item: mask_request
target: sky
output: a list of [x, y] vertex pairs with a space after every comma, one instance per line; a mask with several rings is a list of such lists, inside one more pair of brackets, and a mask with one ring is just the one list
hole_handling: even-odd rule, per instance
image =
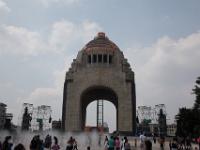
[[[117, 44], [128, 60], [135, 74], [137, 106], [145, 105], [154, 107], [157, 104], [165, 104], [168, 118], [173, 122], [175, 116], [178, 112], [178, 108], [183, 107], [192, 107], [195, 98], [192, 94], [192, 90], [196, 79], [200, 74], [200, 0], [169, 0], [165, 1], [161, 0], [128, 0], [124, 1], [118, 0], [44, 0], [0, 0], [0, 102], [8, 104], [8, 111], [14, 114], [13, 122], [18, 122], [23, 102], [33, 103], [36, 106], [45, 104], [51, 106], [53, 111], [52, 117], [56, 120], [61, 117], [62, 100], [62, 96], [65, 73], [70, 66], [72, 61], [76, 56], [78, 52], [86, 43], [94, 38], [99, 31], [105, 32], [109, 39]], [[114, 107], [111, 103], [106, 102], [105, 119], [112, 131], [115, 129], [116, 111]], [[88, 106], [87, 124], [92, 124], [96, 121], [94, 112], [96, 108], [95, 103]]]

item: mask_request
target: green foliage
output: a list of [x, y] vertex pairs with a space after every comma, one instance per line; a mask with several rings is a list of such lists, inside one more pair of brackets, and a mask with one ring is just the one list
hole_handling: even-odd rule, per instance
[[142, 120], [141, 124], [146, 125], [150, 124], [151, 123], [151, 119], [145, 119], [143, 120]]
[[177, 123], [177, 135], [185, 137], [188, 135], [191, 135], [193, 133], [194, 123], [193, 125], [194, 120], [193, 115], [193, 111], [190, 109], [185, 108], [181, 108], [179, 109], [179, 113], [176, 117]]
[[194, 102], [194, 107], [189, 109], [187, 108], [181, 108], [180, 107], [179, 112], [176, 116], [177, 126], [177, 135], [180, 136], [186, 137], [187, 136], [197, 137], [200, 136], [200, 77], [198, 77], [196, 81], [196, 84], [194, 89], [192, 89], [193, 93], [194, 94], [196, 95], [195, 104]]
[[194, 107], [193, 108], [197, 110], [198, 109], [200, 109], [200, 77], [198, 77], [196, 81], [196, 83], [195, 87], [192, 91], [194, 92], [192, 93], [196, 95], [195, 104], [194, 102]]

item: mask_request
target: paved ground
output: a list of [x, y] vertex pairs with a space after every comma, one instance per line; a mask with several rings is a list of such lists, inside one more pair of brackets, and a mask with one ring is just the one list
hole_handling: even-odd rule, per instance
[[[129, 139], [129, 141], [131, 145], [132, 149], [131, 147], [131, 150], [141, 150], [140, 145], [140, 143], [138, 139], [137, 141], [137, 147], [133, 146], [135, 145], [135, 143], [134, 139]], [[152, 143], [152, 150], [160, 150], [160, 146], [158, 142], [156, 144]], [[104, 148], [102, 147], [93, 146], [92, 145], [91, 150], [104, 150]], [[167, 141], [166, 140], [164, 150], [169, 150], [169, 142]], [[195, 145], [197, 147], [199, 146], [194, 144], [192, 145], [193, 149], [194, 150]]]
[[[132, 145], [132, 150], [141, 150], [140, 145], [139, 139], [137, 142], [137, 147], [134, 146], [135, 144], [134, 140], [130, 140], [130, 144]], [[152, 150], [160, 150], [160, 146], [158, 142], [155, 144], [152, 142]], [[164, 150], [169, 150], [169, 141], [166, 141], [165, 144]], [[193, 149], [196, 147], [197, 147], [199, 146], [194, 144], [192, 145]]]

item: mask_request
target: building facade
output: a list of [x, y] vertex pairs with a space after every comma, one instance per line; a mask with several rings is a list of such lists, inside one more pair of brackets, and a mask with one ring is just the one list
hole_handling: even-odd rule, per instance
[[176, 136], [177, 125], [173, 123], [174, 124], [168, 124], [167, 127], [167, 135], [170, 136]]

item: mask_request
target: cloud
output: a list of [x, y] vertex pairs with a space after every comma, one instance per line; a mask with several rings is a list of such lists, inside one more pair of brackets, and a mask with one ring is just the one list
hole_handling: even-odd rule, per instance
[[97, 23], [86, 20], [79, 24], [75, 24], [71, 22], [64, 20], [60, 20], [62, 21], [57, 22], [52, 25], [52, 30], [48, 40], [50, 47], [53, 47], [53, 49], [62, 51], [66, 51], [66, 47], [70, 48], [74, 46], [77, 43], [81, 43], [82, 45], [87, 41], [93, 38], [96, 33], [102, 30], [102, 29]]
[[20, 115], [19, 109], [16, 109], [16, 105], [20, 106], [25, 102], [34, 104], [35, 106], [42, 105], [48, 105], [52, 107], [53, 111], [53, 119], [57, 119], [61, 117], [62, 102], [63, 88], [65, 76], [66, 71], [68, 70], [72, 61], [78, 53], [73, 54], [69, 49], [75, 44], [76, 45], [92, 39], [96, 33], [102, 29], [97, 23], [89, 21], [84, 21], [80, 24], [76, 24], [72, 22], [64, 20], [60, 20], [62, 21], [55, 22], [50, 28], [48, 35], [44, 39], [44, 35], [38, 32], [29, 30], [23, 27], [9, 26], [2, 25], [0, 28], [0, 55], [16, 55], [20, 57], [40, 56], [41, 54], [45, 54], [50, 55], [50, 53], [66, 53], [64, 68], [60, 69], [55, 68], [55, 71], [49, 76], [53, 76], [54, 82], [49, 86], [43, 86], [34, 88], [30, 93], [24, 93], [21, 97], [19, 93], [16, 97], [17, 101], [12, 101], [12, 103], [7, 102], [5, 103], [9, 103], [10, 111], [15, 114], [14, 122], [16, 123], [17, 119], [16, 117]]
[[64, 84], [65, 74], [69, 67], [74, 56], [69, 57], [69, 55], [66, 59], [65, 66], [62, 70], [56, 70], [53, 74], [54, 78], [54, 82], [52, 85], [52, 87], [39, 87], [33, 90], [28, 96], [23, 98], [19, 98], [18, 100], [20, 104], [25, 103], [23, 102], [34, 104], [35, 107], [41, 105], [46, 105], [51, 106], [52, 110], [53, 110], [52, 117], [55, 120], [61, 119], [63, 94], [63, 88]]
[[0, 15], [3, 11], [3, 13], [7, 12], [5, 13], [10, 12], [10, 9], [7, 5], [3, 0], [0, 0]]
[[0, 54], [10, 54], [26, 56], [32, 55], [36, 55], [40, 52], [43, 52], [48, 49], [42, 39], [40, 34], [36, 32], [28, 30], [28, 29], [21, 27], [11, 26], [1, 25], [0, 28], [0, 48], [1, 46]]
[[82, 43], [90, 38], [94, 35], [99, 31], [101, 30], [101, 28], [97, 23], [89, 21], [83, 21], [82, 23], [78, 24], [65, 20], [61, 20], [61, 21], [56, 22], [52, 25], [51, 26], [47, 35], [44, 35], [39, 32], [35, 31], [32, 31], [26, 28], [22, 27], [12, 26], [0, 25], [0, 55], [5, 54], [9, 55], [32, 56], [36, 56], [41, 54], [54, 53], [63, 53], [65, 50], [65, 53], [68, 49], [72, 48], [75, 43]]
[[197, 76], [200, 76], [199, 63], [200, 65], [200, 32], [196, 32], [186, 37], [178, 39], [173, 39], [169, 37], [163, 37], [159, 39], [153, 44], [149, 47], [132, 48], [126, 49], [125, 53], [134, 69], [136, 76], [137, 98], [137, 105], [149, 105], [154, 106], [154, 105], [163, 103], [166, 104], [167, 111], [169, 116], [172, 121], [179, 108], [184, 106], [191, 107], [194, 102], [194, 97], [190, 94]]
[[36, 0], [41, 3], [46, 7], [47, 7], [53, 4], [57, 4], [61, 3], [67, 5], [76, 3], [80, 0]]

